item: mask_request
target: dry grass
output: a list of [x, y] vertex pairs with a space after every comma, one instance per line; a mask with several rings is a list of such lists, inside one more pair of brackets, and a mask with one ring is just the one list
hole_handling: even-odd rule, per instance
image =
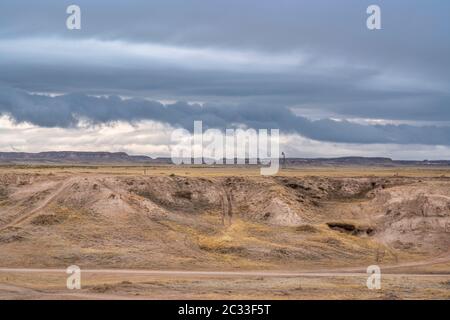
[[[105, 174], [128, 175], [169, 176], [206, 177], [225, 177], [229, 176], [238, 177], [257, 177], [261, 175], [259, 167], [251, 166], [218, 166], [214, 167], [210, 166], [181, 166], [165, 165], [143, 166], [73, 166], [56, 165], [54, 166], [38, 165], [31, 165], [23, 166], [15, 165], [7, 166], [0, 166], [0, 174], [5, 173], [55, 174]], [[450, 168], [446, 167], [434, 167], [430, 168], [424, 167], [361, 167], [357, 166], [341, 167], [299, 167], [301, 166], [280, 169], [278, 176], [295, 177], [305, 177], [309, 176], [330, 177], [365, 177], [369, 176], [380, 177], [398, 176], [411, 177], [446, 177], [450, 178]]]
[[[427, 277], [400, 275], [384, 275], [382, 279], [382, 286], [380, 290], [368, 290], [366, 286], [366, 275], [317, 277], [262, 277], [178, 276], [165, 276], [97, 274], [82, 273], [81, 280], [82, 286], [81, 290], [68, 290], [65, 286], [67, 277], [66, 273], [50, 273], [34, 274], [12, 273], [8, 274], [0, 273], [0, 299], [10, 298], [27, 299], [157, 299], [315, 299], [450, 299], [450, 291], [448, 285], [448, 277], [437, 276]], [[8, 291], [3, 287], [7, 285]]]

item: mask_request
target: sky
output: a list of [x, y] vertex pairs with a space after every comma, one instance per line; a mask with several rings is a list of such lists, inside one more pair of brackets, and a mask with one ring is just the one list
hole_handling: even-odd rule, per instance
[[[381, 156], [397, 159], [450, 159], [450, 2], [439, 0], [318, 0], [314, 1], [284, 0], [273, 1], [261, 0], [176, 0], [128, 1], [42, 0], [38, 1], [2, 0], [0, 6], [0, 151], [36, 152], [54, 150], [117, 151], [154, 156], [169, 156], [171, 145], [170, 134], [177, 128], [191, 129], [195, 120], [202, 120], [205, 128], [231, 128], [280, 129], [282, 150], [289, 157]], [[381, 10], [381, 31], [366, 28], [367, 6], [377, 4]], [[81, 9], [81, 30], [68, 30], [66, 7], [76, 3]]]

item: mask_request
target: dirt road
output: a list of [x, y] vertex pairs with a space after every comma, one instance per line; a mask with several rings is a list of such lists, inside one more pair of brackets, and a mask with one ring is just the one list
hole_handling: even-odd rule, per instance
[[[161, 276], [204, 276], [227, 277], [243, 277], [247, 276], [252, 277], [332, 277], [361, 276], [362, 274], [366, 274], [366, 270], [362, 268], [356, 269], [323, 270], [315, 271], [300, 272], [284, 271], [277, 272], [271, 271], [199, 271], [169, 270], [144, 270], [122, 269], [82, 269], [81, 272], [87, 274], [91, 274], [138, 275]], [[23, 268], [0, 268], [0, 273], [66, 273], [65, 269], [24, 268]], [[397, 267], [404, 267], [399, 265], [400, 266], [391, 266], [381, 270], [391, 270], [391, 272], [384, 274], [394, 274], [399, 275], [404, 274], [410, 276], [450, 276], [450, 273], [402, 273], [392, 272]]]
[[19, 225], [21, 223], [33, 217], [45, 208], [68, 188], [73, 181], [73, 178], [65, 181], [61, 183], [57, 189], [53, 192], [40, 204], [35, 208], [11, 222], [1, 227], [0, 226], [0, 231], [4, 230], [10, 227]]

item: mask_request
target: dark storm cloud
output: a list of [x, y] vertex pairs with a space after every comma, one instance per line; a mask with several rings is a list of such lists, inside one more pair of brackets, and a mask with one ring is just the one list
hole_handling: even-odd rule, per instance
[[93, 124], [121, 121], [136, 122], [146, 119], [166, 123], [176, 127], [182, 127], [192, 130], [194, 120], [202, 120], [205, 128], [218, 128], [222, 130], [241, 124], [251, 128], [278, 128], [285, 133], [297, 133], [309, 138], [321, 141], [356, 143], [385, 143], [410, 144], [450, 145], [450, 127], [443, 127], [431, 126], [419, 127], [407, 125], [362, 125], [344, 121], [336, 121], [328, 119], [312, 121], [300, 116], [296, 116], [287, 108], [275, 108], [265, 105], [257, 106], [244, 104], [238, 105], [207, 104], [202, 106], [197, 104], [190, 104], [182, 102], [166, 105], [157, 102], [140, 99], [128, 99], [124, 100], [118, 97], [93, 97], [80, 94], [72, 94], [54, 97], [34, 95], [11, 89], [2, 89], [0, 93], [0, 114], [7, 115], [17, 122], [27, 122], [44, 127], [75, 127], [81, 119]]
[[[311, 62], [300, 66], [293, 64], [291, 68], [259, 65], [252, 69], [245, 65], [234, 66], [233, 62], [225, 62], [218, 66], [213, 65], [203, 66], [201, 62], [193, 67], [181, 67], [175, 63], [163, 61], [158, 57], [149, 61], [127, 61], [136, 57], [128, 55], [127, 48], [121, 51], [124, 59], [115, 56], [105, 63], [109, 53], [105, 51], [103, 60], [97, 56], [97, 52], [89, 54], [83, 51], [58, 55], [59, 60], [48, 57], [42, 58], [40, 65], [28, 61], [28, 55], [21, 57], [16, 54], [2, 55], [0, 47], [0, 81], [7, 85], [39, 92], [82, 92], [92, 94], [100, 94], [149, 97], [156, 99], [180, 100], [231, 103], [246, 103], [255, 105], [272, 104], [275, 108], [295, 105], [298, 109], [315, 107], [317, 110], [344, 117], [355, 117], [400, 120], [450, 120], [449, 94], [428, 86], [421, 87], [416, 84], [412, 87], [391, 85], [386, 89], [382, 81], [374, 80], [383, 75], [379, 70], [367, 67], [349, 66], [318, 67]], [[29, 48], [29, 60], [33, 59], [33, 48]], [[374, 84], [364, 85], [365, 81], [372, 81]], [[220, 58], [215, 63], [220, 64]]]

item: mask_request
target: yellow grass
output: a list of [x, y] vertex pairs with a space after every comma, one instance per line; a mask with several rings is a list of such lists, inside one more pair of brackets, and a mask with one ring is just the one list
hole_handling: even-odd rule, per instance
[[[0, 174], [9, 173], [52, 174], [65, 174], [69, 173], [86, 174], [104, 174], [137, 175], [164, 176], [173, 174], [181, 176], [204, 177], [239, 176], [260, 176], [260, 168], [256, 166], [193, 166], [183, 165], [179, 166], [169, 165], [135, 166], [112, 166], [104, 165], [96, 166], [92, 165], [88, 166], [54, 165], [5, 165], [0, 167]], [[334, 177], [379, 176], [432, 177], [450, 177], [450, 168], [446, 167], [374, 167], [352, 166], [326, 167], [298, 166], [298, 167], [281, 168], [277, 175], [291, 177], [313, 176]]]

